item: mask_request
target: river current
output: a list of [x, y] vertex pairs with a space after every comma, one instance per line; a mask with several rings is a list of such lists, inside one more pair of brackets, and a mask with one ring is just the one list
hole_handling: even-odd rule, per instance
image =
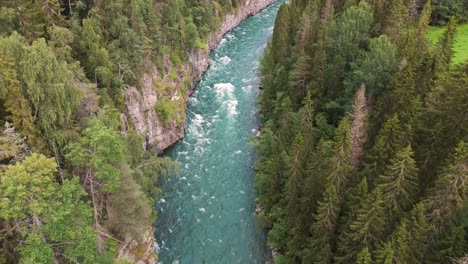
[[260, 81], [258, 74], [259, 60], [271, 36], [277, 11], [281, 2], [280, 0], [257, 15], [246, 19], [236, 29], [224, 36], [218, 48], [211, 53], [212, 66], [204, 75], [188, 103], [187, 116], [188, 121], [184, 139], [168, 150], [166, 154], [181, 165], [180, 176], [167, 178], [163, 183], [163, 196], [156, 205], [158, 216], [156, 227], [157, 249], [161, 264], [199, 264], [264, 263], [265, 244], [263, 231], [256, 226], [254, 215], [255, 204], [252, 190], [255, 173], [252, 168], [256, 158], [255, 152], [250, 143], [252, 138], [256, 135], [259, 124], [259, 116], [257, 103]]

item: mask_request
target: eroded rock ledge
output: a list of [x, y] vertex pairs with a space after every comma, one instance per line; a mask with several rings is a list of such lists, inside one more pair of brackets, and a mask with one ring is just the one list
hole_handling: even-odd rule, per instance
[[[210, 65], [210, 61], [209, 52], [217, 47], [224, 35], [235, 28], [245, 19], [250, 16], [255, 15], [265, 8], [277, 0], [246, 0], [233, 12], [226, 15], [218, 31], [211, 33], [208, 39], [207, 47], [200, 49], [195, 49], [190, 52], [189, 57], [189, 61], [184, 65], [171, 65], [170, 60], [165, 60], [165, 66], [166, 72], [175, 72], [176, 76], [173, 74], [162, 74], [149, 62], [146, 68], [153, 70], [148, 70], [141, 80], [141, 90], [134, 87], [128, 87], [125, 92], [126, 105], [127, 111], [123, 120], [129, 120], [130, 125], [133, 125], [136, 131], [145, 136], [147, 147], [152, 147], [161, 152], [168, 147], [175, 143], [183, 137], [186, 124], [186, 103], [196, 84], [200, 81], [201, 77]], [[161, 117], [161, 107], [158, 114], [158, 103], [160, 108], [164, 103], [170, 105], [173, 112], [169, 113], [169, 117]], [[128, 127], [128, 123], [123, 127]]]

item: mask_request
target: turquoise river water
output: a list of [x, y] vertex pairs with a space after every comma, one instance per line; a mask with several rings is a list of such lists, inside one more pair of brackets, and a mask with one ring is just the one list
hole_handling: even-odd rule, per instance
[[259, 123], [257, 100], [260, 82], [258, 75], [259, 59], [263, 52], [272, 33], [275, 17], [281, 1], [279, 1], [257, 15], [247, 19], [236, 29], [224, 36], [218, 48], [211, 53], [212, 66], [204, 75], [195, 92], [189, 101], [187, 113], [188, 123], [184, 138], [165, 153], [180, 164], [181, 172], [179, 176], [166, 179], [163, 185], [164, 195], [156, 205], [158, 212], [158, 219], [156, 225], [157, 250], [161, 263], [198, 264], [264, 263], [265, 244], [263, 231], [256, 226], [254, 215], [254, 197], [252, 190], [254, 175], [252, 168], [256, 158], [255, 153], [249, 142], [256, 135]]

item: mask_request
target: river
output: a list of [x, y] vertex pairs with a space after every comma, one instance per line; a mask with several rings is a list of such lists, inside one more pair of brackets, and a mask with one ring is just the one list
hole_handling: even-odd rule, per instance
[[212, 65], [204, 75], [188, 103], [187, 116], [188, 121], [184, 139], [168, 150], [165, 155], [180, 163], [181, 171], [180, 176], [167, 178], [163, 183], [163, 196], [157, 204], [158, 218], [156, 225], [156, 234], [160, 263], [202, 264], [264, 263], [265, 244], [263, 231], [256, 226], [254, 214], [254, 195], [252, 191], [255, 172], [251, 169], [257, 156], [249, 141], [256, 135], [259, 124], [259, 116], [257, 103], [260, 81], [258, 74], [259, 60], [273, 31], [274, 22], [281, 0], [256, 15], [246, 19], [236, 29], [224, 36], [218, 48], [211, 53]]

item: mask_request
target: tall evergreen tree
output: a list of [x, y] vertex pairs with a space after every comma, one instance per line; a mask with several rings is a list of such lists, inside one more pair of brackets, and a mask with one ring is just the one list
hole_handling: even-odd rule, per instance
[[343, 118], [340, 124], [336, 133], [336, 137], [334, 143], [333, 154], [330, 160], [330, 164], [332, 165], [331, 172], [328, 176], [328, 180], [329, 184], [334, 185], [339, 193], [348, 183], [351, 175], [352, 168], [351, 163], [351, 133], [349, 123], [347, 118]]
[[289, 5], [284, 4], [280, 7], [275, 23], [275, 29], [272, 38], [272, 54], [275, 62], [284, 62], [284, 61], [289, 53], [289, 44], [288, 42], [290, 38], [290, 14]]
[[444, 228], [451, 224], [454, 219], [456, 212], [463, 207], [467, 198], [468, 182], [468, 145], [462, 140], [455, 149], [454, 153], [441, 173], [436, 180], [435, 185], [429, 193], [429, 195], [424, 201], [428, 221], [436, 233], [443, 232]]
[[366, 159], [365, 164], [366, 162], [365, 172], [372, 187], [377, 176], [382, 174], [385, 168], [389, 163], [390, 160], [397, 152], [402, 146], [402, 139], [403, 135], [398, 116], [394, 114], [394, 116], [386, 121], [384, 125], [380, 130], [375, 140], [375, 142]]
[[377, 185], [382, 191], [384, 203], [387, 209], [387, 217], [390, 219], [394, 219], [402, 215], [405, 211], [409, 210], [419, 193], [418, 180], [418, 170], [413, 158], [414, 154], [410, 145], [397, 152], [395, 156], [390, 162], [386, 169], [386, 172], [378, 178]]
[[287, 181], [285, 187], [285, 192], [284, 194], [286, 202], [286, 207], [287, 223], [289, 227], [289, 234], [290, 238], [287, 244], [288, 256], [290, 257], [290, 261], [297, 262], [298, 257], [298, 252], [300, 251], [302, 244], [301, 238], [303, 234], [301, 231], [301, 224], [300, 220], [301, 208], [300, 197], [302, 197], [302, 187], [304, 183], [305, 155], [305, 148], [303, 135], [298, 132], [292, 146], [290, 157], [290, 168]]
[[315, 217], [315, 222], [311, 227], [312, 237], [310, 241], [310, 246], [308, 249], [308, 253], [304, 260], [305, 263], [330, 263], [332, 260], [335, 240], [334, 238], [338, 217], [340, 205], [340, 200], [334, 186], [330, 185], [326, 190], [323, 201], [319, 202], [318, 208]]
[[366, 247], [361, 251], [362, 252], [358, 254], [356, 263], [359, 264], [371, 264], [372, 262], [371, 254], [370, 253], [368, 247]]
[[338, 244], [339, 255], [334, 260], [338, 263], [349, 263], [356, 260], [358, 254], [367, 246], [371, 252], [372, 251], [377, 248], [384, 236], [384, 231], [386, 224], [384, 209], [384, 203], [381, 191], [378, 187], [369, 196], [363, 203], [352, 222], [341, 238]]

